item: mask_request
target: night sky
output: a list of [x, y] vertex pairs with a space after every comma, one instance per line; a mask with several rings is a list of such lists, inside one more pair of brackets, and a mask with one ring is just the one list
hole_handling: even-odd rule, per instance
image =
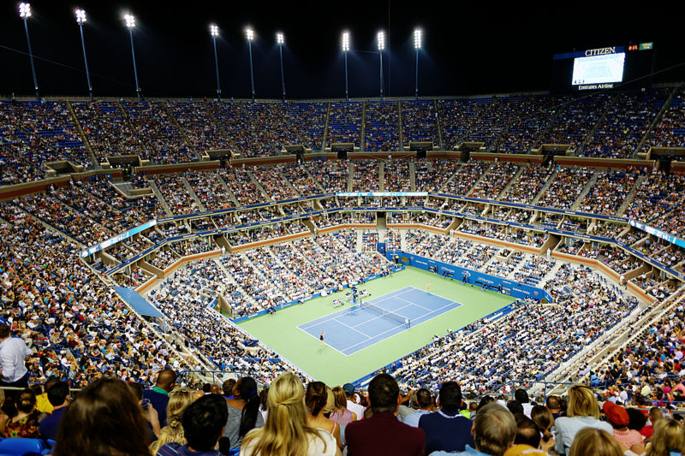
[[[135, 42], [141, 85], [145, 96], [210, 97], [215, 93], [214, 65], [208, 26], [213, 21], [220, 27], [219, 56], [223, 97], [249, 98], [250, 94], [248, 55], [242, 28], [249, 23], [257, 32], [254, 53], [257, 98], [280, 98], [279, 54], [273, 38], [278, 29], [286, 34], [285, 68], [288, 98], [344, 97], [343, 59], [340, 51], [340, 32], [347, 27], [353, 36], [349, 58], [350, 97], [378, 97], [378, 55], [375, 51], [375, 33], [383, 27], [389, 37], [384, 57], [387, 96], [412, 96], [414, 89], [414, 53], [411, 34], [416, 25], [424, 29], [424, 48], [420, 57], [420, 95], [460, 95], [545, 90], [549, 88], [552, 53], [645, 41], [655, 42], [657, 70], [684, 62], [681, 14], [672, 10], [674, 4], [651, 2], [640, 5], [627, 2], [601, 5], [597, 2], [548, 2], [542, 5], [520, 2], [508, 6], [490, 2], [429, 1], [411, 2], [387, 1], [230, 1], [215, 2], [99, 1], [80, 2], [32, 1], [33, 16], [29, 24], [41, 95], [87, 95], [78, 28], [73, 15], [74, 6], [87, 10], [86, 43], [96, 96], [135, 96], [127, 29], [122, 26], [121, 13], [127, 9], [136, 16]], [[2, 1], [0, 11], [0, 94], [32, 95], [32, 82], [24, 32], [15, 1]], [[682, 68], [659, 75], [658, 81], [685, 80]]]

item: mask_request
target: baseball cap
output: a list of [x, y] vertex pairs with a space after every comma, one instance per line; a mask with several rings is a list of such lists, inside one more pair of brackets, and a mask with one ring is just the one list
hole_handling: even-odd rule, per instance
[[625, 408], [621, 406], [615, 404], [610, 401], [605, 401], [603, 405], [602, 410], [606, 415], [607, 419], [612, 425], [619, 426], [627, 426], [629, 423], [629, 416]]
[[349, 395], [354, 393], [355, 389], [353, 384], [349, 383], [345, 383], [342, 388], [345, 393]]

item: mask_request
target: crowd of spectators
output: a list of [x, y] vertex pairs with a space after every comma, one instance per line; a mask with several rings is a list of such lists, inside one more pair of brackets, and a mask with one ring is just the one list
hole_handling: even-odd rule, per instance
[[113, 291], [97, 278], [86, 265], [74, 259], [78, 251], [78, 247], [44, 227], [33, 217], [3, 205], [0, 242], [0, 285], [2, 308], [0, 315], [3, 321], [11, 326], [13, 333], [25, 340], [29, 351], [27, 362], [30, 382], [43, 382], [52, 377], [68, 379], [74, 387], [84, 386], [99, 375], [112, 375], [129, 380], [150, 381], [152, 373], [169, 365], [179, 367], [187, 365], [137, 315], [129, 310]]
[[370, 101], [366, 103], [365, 112], [365, 122], [364, 139], [365, 149], [369, 151], [380, 151], [381, 152], [400, 150], [399, 117], [399, 102], [375, 101]]
[[[173, 369], [165, 369], [158, 372], [154, 388], [108, 376], [95, 380], [79, 392], [69, 392], [69, 383], [50, 380], [43, 385], [45, 392], [38, 396], [29, 388], [10, 401], [12, 410], [0, 421], [0, 431], [4, 436], [30, 438], [55, 456], [97, 453], [160, 456], [184, 454], [202, 454], [207, 456], [296, 454], [306, 456], [324, 456], [392, 454], [396, 456], [449, 455], [515, 456], [519, 455], [604, 456], [674, 456], [685, 452], [682, 419], [679, 414], [662, 405], [645, 408], [623, 392], [614, 396], [598, 395], [588, 385], [574, 384], [562, 395], [531, 398], [526, 390], [521, 388], [498, 394], [475, 394], [458, 381], [444, 379], [437, 385], [409, 389], [389, 373], [377, 373], [364, 391], [349, 383], [331, 388], [323, 382], [303, 378], [292, 372], [273, 371], [270, 384], [260, 384], [258, 377], [247, 374], [218, 383], [187, 386]], [[681, 393], [684, 384], [678, 383], [674, 390]], [[107, 420], [101, 420], [103, 411], [107, 411]], [[48, 401], [38, 402], [43, 395]]]
[[531, 204], [542, 189], [550, 177], [551, 172], [548, 168], [532, 165], [524, 167], [520, 175], [512, 184], [508, 191], [501, 195], [501, 199], [505, 201], [518, 203]]
[[412, 101], [401, 101], [402, 139], [403, 145], [408, 146], [410, 142], [429, 142], [436, 146], [441, 146], [438, 128], [438, 113], [434, 100], [416, 100]]
[[638, 93], [618, 93], [613, 95], [611, 100], [606, 104], [603, 116], [597, 123], [591, 137], [583, 147], [583, 155], [588, 156], [614, 158], [629, 158], [635, 153], [639, 143], [646, 133], [649, 127], [662, 107], [666, 96], [664, 90], [649, 90]]
[[348, 102], [334, 102], [330, 104], [328, 123], [327, 141], [329, 145], [336, 143], [352, 143], [356, 147], [361, 147], [362, 115], [363, 117], [364, 104], [360, 102], [346, 101]]
[[663, 116], [652, 130], [648, 130], [669, 96], [668, 89], [651, 89], [638, 92], [629, 91], [586, 95], [524, 95], [455, 99], [348, 102], [247, 102], [243, 101], [171, 100], [19, 101], [0, 102], [0, 118], [4, 120], [0, 133], [2, 184], [11, 184], [46, 177], [45, 161], [67, 160], [87, 168], [114, 156], [133, 155], [157, 164], [199, 160], [211, 149], [227, 150], [245, 157], [281, 154], [287, 145], [301, 144], [315, 151], [321, 150], [324, 137], [329, 145], [335, 142], [350, 142], [369, 151], [396, 151], [411, 141], [429, 141], [450, 150], [466, 142], [482, 143], [484, 150], [523, 153], [546, 144], [567, 144], [580, 156], [623, 158], [632, 157], [641, 141], [643, 153], [651, 146], [683, 147], [685, 135], [684, 95], [682, 89], [673, 96]]
[[673, 97], [669, 106], [663, 116], [657, 124], [651, 131], [643, 145], [642, 150], [644, 153], [651, 147], [655, 146], [662, 147], [685, 147], [685, 89], [681, 88]]
[[412, 191], [410, 171], [410, 162], [407, 160], [386, 160], [384, 163], [384, 190], [387, 192], [408, 192]]
[[352, 179], [353, 187], [354, 191], [360, 191], [364, 192], [369, 191], [380, 191], [379, 170], [379, 162], [372, 160], [355, 160], [349, 164], [353, 168], [354, 172]]
[[0, 185], [15, 184], [42, 178], [46, 172], [45, 162], [68, 160], [74, 164], [89, 167], [92, 163], [82, 139], [70, 114], [66, 103], [55, 101], [0, 101]]
[[538, 202], [539, 206], [560, 208], [561, 209], [570, 209], [580, 195], [587, 183], [592, 177], [594, 170], [586, 168], [558, 168], [554, 180], [548, 189], [541, 197]]
[[468, 196], [476, 198], [481, 198], [498, 200], [501, 193], [519, 169], [519, 166], [511, 163], [493, 163], [485, 174], [472, 189]]
[[507, 122], [503, 104], [507, 102], [497, 97], [480, 97], [452, 100], [438, 100], [437, 104], [441, 125], [444, 147], [449, 150], [453, 150], [458, 145], [468, 142], [480, 142], [488, 150], [492, 150], [498, 138], [506, 129]]
[[402, 359], [401, 366], [391, 371], [402, 384], [435, 387], [447, 374], [460, 383], [464, 389], [482, 394], [488, 392], [501, 392], [504, 385], [523, 384], [541, 379], [628, 315], [637, 305], [636, 299], [623, 294], [617, 287], [587, 268], [565, 264], [548, 284], [548, 288], [555, 298], [555, 305], [526, 303], [515, 307], [513, 311], [498, 319], [486, 320], [480, 324], [453, 332], [411, 355]]
[[[361, 281], [373, 275], [387, 273], [392, 265], [375, 252], [357, 252], [356, 246], [347, 244], [347, 238], [356, 232], [339, 231], [329, 235], [300, 239], [287, 244], [262, 247], [242, 253], [224, 256], [220, 260], [224, 268], [218, 268], [214, 261], [205, 261], [191, 264], [163, 284], [159, 290], [180, 286], [177, 282], [188, 284], [187, 290], [193, 290], [195, 297], [204, 296], [204, 305], [219, 294], [232, 295], [230, 313], [235, 317], [249, 315], [281, 305], [310, 298], [315, 294], [323, 291], [338, 290], [345, 286]], [[237, 286], [227, 294], [222, 288], [230, 282]], [[185, 299], [172, 293], [176, 301]], [[225, 270], [231, 277], [226, 278]], [[278, 232], [273, 235], [287, 234]]]
[[583, 211], [597, 214], [612, 215], [616, 214], [623, 204], [627, 196], [631, 191], [635, 184], [637, 176], [633, 173], [622, 171], [608, 171], [601, 174], [587, 195], [580, 204], [579, 209]]

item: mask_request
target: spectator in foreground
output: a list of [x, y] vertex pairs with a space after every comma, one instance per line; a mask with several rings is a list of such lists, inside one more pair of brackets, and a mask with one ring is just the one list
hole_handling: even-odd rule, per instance
[[533, 404], [531, 404], [527, 391], [524, 389], [516, 389], [514, 398], [522, 405], [524, 415], [531, 419], [531, 411], [533, 407]]
[[569, 452], [569, 456], [623, 456], [624, 452], [621, 446], [613, 437], [610, 433], [605, 430], [589, 427], [587, 427], [577, 432], [574, 440]]
[[387, 374], [379, 374], [371, 380], [368, 390], [370, 405], [372, 416], [366, 419], [350, 423], [345, 430], [345, 440], [348, 446], [348, 456], [357, 456], [386, 454], [396, 456], [419, 456], [424, 455], [425, 435], [423, 430], [417, 429], [400, 422], [395, 415], [398, 406], [399, 388], [394, 378]]
[[174, 370], [166, 369], [159, 372], [155, 385], [152, 389], [145, 390], [143, 394], [143, 398], [148, 400], [157, 412], [160, 427], [166, 426], [167, 422], [166, 412], [169, 399], [169, 392], [173, 390], [176, 380], [176, 374]]
[[568, 394], [568, 402], [566, 416], [557, 418], [555, 422], [555, 429], [556, 451], [561, 455], [567, 454], [569, 449], [573, 443], [576, 434], [580, 429], [588, 427], [592, 428], [601, 429], [611, 434], [613, 430], [612, 426], [608, 423], [599, 420], [600, 413], [599, 406], [591, 389], [582, 385], [576, 385], [569, 389]]
[[34, 438], [40, 436], [39, 425], [39, 420], [41, 416], [40, 412], [36, 408], [36, 397], [32, 390], [26, 389], [19, 394], [15, 401], [16, 413], [8, 419], [4, 427], [3, 433], [4, 437], [11, 437]]
[[232, 378], [225, 380], [222, 385], [222, 389], [225, 399], [229, 399], [232, 398], [233, 394], [233, 389], [236, 383], [236, 380]]
[[159, 421], [158, 413], [149, 400], [143, 398], [144, 388], [140, 383], [133, 382], [129, 382], [128, 385], [135, 397], [139, 402], [143, 416], [146, 421], [148, 429], [146, 439], [148, 445], [155, 441], [160, 432], [161, 428]]
[[364, 416], [365, 407], [361, 405], [354, 401], [355, 393], [355, 387], [350, 383], [346, 383], [342, 388], [344, 392], [347, 399], [347, 408], [356, 415], [358, 420], [361, 420]]
[[[476, 415], [471, 431], [475, 448], [467, 446], [465, 452], [453, 453], [454, 454], [465, 456], [503, 456], [508, 449], [512, 446], [517, 432], [517, 428], [515, 420], [512, 414], [504, 407], [493, 401], [481, 408]], [[446, 455], [449, 453], [437, 452], [436, 455]]]
[[278, 377], [270, 386], [267, 400], [269, 413], [264, 427], [252, 429], [244, 438], [241, 447], [241, 456], [270, 456], [293, 455], [320, 456], [340, 456], [340, 452], [334, 439], [329, 433], [312, 428], [307, 425], [304, 401], [305, 393], [303, 384], [295, 373], [286, 373]]
[[551, 395], [547, 397], [546, 406], [552, 414], [555, 419], [562, 415], [562, 401], [560, 397], [555, 395]]
[[169, 393], [169, 401], [167, 409], [167, 425], [161, 429], [158, 439], [150, 445], [151, 454], [156, 454], [159, 449], [164, 445], [174, 443], [181, 445], [187, 444], [182, 425], [182, 417], [185, 410], [195, 399], [195, 394], [191, 391], [187, 389], [177, 387]]
[[664, 418], [663, 411], [658, 407], [652, 407], [649, 411], [648, 415], [649, 423], [644, 426], [640, 432], [646, 438], [651, 438], [652, 435], [657, 422]]
[[251, 377], [242, 377], [234, 385], [232, 398], [226, 400], [228, 413], [228, 420], [224, 429], [223, 435], [229, 439], [231, 444], [231, 449], [239, 449], [242, 442], [242, 439], [248, 432], [256, 427], [262, 427], [264, 423], [262, 415], [259, 411], [260, 403], [256, 381]]
[[228, 415], [225, 400], [222, 396], [215, 394], [210, 394], [201, 397], [187, 407], [182, 415], [182, 421], [183, 433], [187, 442], [184, 446], [177, 443], [170, 443], [162, 446], [155, 455], [159, 456], [221, 456], [216, 449], [218, 440], [222, 435], [223, 429], [226, 424]]
[[541, 434], [540, 448], [547, 453], [554, 450], [555, 442], [553, 435], [551, 431], [554, 424], [554, 418], [550, 410], [546, 406], [535, 405], [531, 411], [531, 417], [537, 426]]
[[21, 388], [28, 387], [28, 380], [29, 374], [25, 364], [25, 359], [30, 353], [24, 341], [18, 337], [11, 337], [11, 330], [8, 324], [1, 322], [0, 325], [0, 386]]
[[150, 456], [150, 453], [145, 443], [146, 425], [139, 405], [128, 385], [121, 380], [105, 377], [93, 382], [80, 392], [76, 399], [69, 407], [63, 418], [58, 434], [57, 443], [53, 451], [53, 456], [98, 455]]
[[523, 414], [514, 415], [517, 426], [517, 432], [514, 443], [516, 445], [520, 445], [534, 449], [539, 449], [541, 441], [541, 433], [534, 421]]
[[685, 430], [682, 424], [674, 419], [668, 418], [660, 418], [654, 426], [654, 432], [649, 444], [648, 443], [645, 455], [649, 456], [681, 456], [685, 454]]
[[643, 442], [644, 439], [638, 431], [634, 430], [628, 429], [629, 417], [627, 410], [623, 407], [615, 404], [610, 401], [606, 401], [603, 405], [602, 409], [613, 429], [613, 436], [619, 443], [624, 450], [630, 450], [638, 454], [643, 454], [645, 449]]
[[43, 386], [42, 392], [41, 394], [37, 394], [36, 399], [37, 403], [36, 407], [41, 413], [48, 414], [52, 413], [53, 407], [50, 403], [48, 398], [47, 391], [55, 384], [59, 382], [59, 379], [52, 377], [47, 380]]
[[418, 408], [401, 420], [406, 424], [415, 427], [419, 427], [419, 421], [422, 416], [433, 412], [433, 399], [429, 390], [425, 388], [417, 390], [413, 399], [413, 406]]
[[56, 439], [60, 423], [69, 405], [69, 386], [63, 382], [59, 381], [52, 384], [47, 391], [47, 397], [53, 409], [51, 413], [41, 420], [39, 427], [41, 437], [45, 439]]
[[464, 451], [467, 445], [473, 446], [473, 441], [471, 435], [472, 422], [460, 414], [462, 395], [459, 384], [453, 381], [449, 381], [442, 384], [439, 394], [438, 400], [440, 407], [440, 411], [420, 416], [418, 427], [424, 431], [426, 436], [426, 454], [441, 450], [449, 452]]
[[338, 423], [341, 428], [341, 432], [348, 424], [360, 418], [355, 413], [350, 411], [347, 407], [347, 400], [345, 393], [341, 387], [337, 386], [332, 389], [334, 397], [334, 409], [330, 417], [330, 419]]
[[[329, 407], [332, 412], [334, 400], [330, 391], [323, 382], [314, 381], [307, 385], [305, 397], [305, 403], [307, 410], [307, 422], [310, 427], [328, 432], [335, 438], [339, 447], [342, 449], [340, 429], [338, 423], [330, 419], [325, 416]], [[331, 395], [329, 404], [329, 394]]]

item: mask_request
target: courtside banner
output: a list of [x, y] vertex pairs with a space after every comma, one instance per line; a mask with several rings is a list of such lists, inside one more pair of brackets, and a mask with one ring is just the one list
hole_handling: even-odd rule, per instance
[[334, 195], [340, 197], [427, 197], [429, 192], [339, 192]]
[[487, 290], [496, 291], [520, 299], [532, 299], [537, 301], [544, 300], [551, 302], [553, 301], [552, 296], [543, 289], [473, 270], [437, 261], [402, 251], [393, 251], [387, 250], [386, 257], [391, 261], [396, 257], [402, 264], [433, 272], [443, 276], [469, 284], [478, 286]]
[[670, 234], [657, 229], [634, 220], [630, 220], [629, 224], [634, 227], [649, 234], [653, 235], [670, 243], [685, 249], [685, 240], [679, 238]]
[[157, 220], [152, 220], [143, 224], [100, 243], [86, 249], [80, 252], [80, 256], [83, 258], [94, 254], [118, 243], [152, 227], [157, 224]]

